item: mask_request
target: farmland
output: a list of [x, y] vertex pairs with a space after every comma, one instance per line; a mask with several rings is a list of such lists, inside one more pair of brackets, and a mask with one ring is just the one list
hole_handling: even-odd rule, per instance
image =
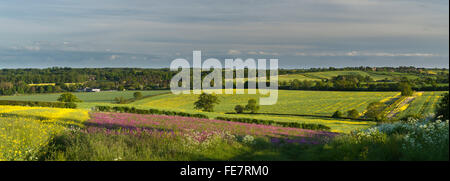
[[294, 74], [280, 75], [279, 77], [279, 81], [288, 81], [292, 80], [297, 79], [301, 81], [306, 80], [318, 80], [331, 79], [339, 75], [360, 75], [364, 77], [368, 76], [371, 77], [374, 81], [385, 80], [383, 79], [391, 80], [398, 79], [402, 77], [406, 77], [409, 79], [416, 79], [420, 77], [416, 74], [402, 73], [398, 72], [366, 71], [360, 71], [354, 70], [356, 71], [334, 71], [314, 72], [300, 73]]
[[412, 103], [405, 110], [399, 114], [399, 118], [400, 117], [408, 115], [414, 115], [416, 114], [425, 115], [433, 114], [435, 110], [436, 104], [439, 100], [444, 92], [424, 92], [417, 96], [416, 96]]
[[[356, 120], [330, 117], [337, 110], [344, 112], [353, 108], [362, 114], [370, 102], [381, 102], [388, 106], [399, 101], [400, 92], [303, 91], [291, 90], [279, 90], [277, 105], [262, 106], [257, 114], [236, 114], [233, 109], [236, 104], [245, 105], [249, 99], [258, 99], [261, 95], [242, 94], [226, 95], [218, 95], [220, 102], [211, 113], [195, 110], [193, 105], [199, 95], [175, 95], [164, 91], [141, 91], [145, 98], [124, 104], [118, 104], [113, 101], [115, 97], [132, 98], [135, 91], [117, 91], [94, 93], [73, 93], [82, 100], [76, 109], [0, 105], [0, 160], [169, 160], [331, 160], [336, 158], [322, 156], [332, 154], [325, 150], [317, 151], [315, 147], [329, 141], [340, 134], [346, 134], [356, 130], [365, 130], [378, 124], [373, 121]], [[207, 115], [210, 119], [160, 115], [142, 115], [126, 113], [110, 113], [92, 112], [91, 108], [98, 105], [135, 107], [142, 109], [155, 109]], [[433, 113], [437, 102], [443, 92], [415, 92], [413, 101], [395, 116], [399, 117], [415, 113], [425, 114]], [[268, 125], [263, 125], [215, 120], [216, 117], [248, 118], [324, 125], [331, 128], [330, 132]], [[60, 94], [34, 94], [30, 95], [2, 96], [0, 99], [11, 100], [55, 101]], [[286, 151], [293, 149], [299, 150], [304, 149], [304, 145], [314, 148], [313, 155], [308, 151], [304, 153]], [[64, 140], [62, 145], [54, 140]], [[279, 146], [287, 143], [292, 146]], [[65, 150], [57, 150], [63, 146]], [[335, 144], [339, 144], [340, 137]]]
[[[332, 113], [337, 110], [345, 111], [349, 109], [356, 109], [361, 112], [367, 107], [368, 103], [381, 100], [399, 94], [396, 92], [347, 92], [325, 91], [299, 91], [279, 90], [278, 102], [274, 105], [266, 106], [261, 106], [260, 113], [292, 114], [321, 115], [327, 116], [331, 116]], [[189, 111], [193, 110], [193, 104], [197, 99], [198, 95], [189, 95], [191, 94], [179, 95], [168, 94], [166, 95], [156, 96], [134, 102], [132, 105], [154, 107], [169, 109], [173, 109], [185, 111]], [[257, 99], [262, 95], [241, 94], [243, 95], [229, 95], [224, 94], [218, 95], [221, 102], [215, 109], [215, 112], [225, 113], [233, 111], [234, 106], [240, 104], [245, 105], [249, 99]]]
[[[147, 96], [160, 94], [170, 92], [170, 91], [163, 90], [159, 91], [159, 90], [153, 91], [114, 91], [92, 92], [78, 92], [72, 93], [84, 102], [90, 103], [95, 102], [113, 103], [115, 97], [123, 97], [127, 99], [133, 98], [133, 92], [141, 92], [143, 96]], [[55, 102], [60, 94], [61, 93], [50, 93], [46, 94], [30, 94], [15, 96], [0, 96], [0, 100], [10, 100], [31, 101], [38, 101], [51, 102]]]
[[89, 116], [87, 111], [78, 109], [47, 108], [37, 107], [8, 106], [0, 106], [0, 160], [35, 160], [39, 150], [48, 144], [52, 137], [63, 132], [68, 127], [82, 127], [84, 121], [88, 120]]

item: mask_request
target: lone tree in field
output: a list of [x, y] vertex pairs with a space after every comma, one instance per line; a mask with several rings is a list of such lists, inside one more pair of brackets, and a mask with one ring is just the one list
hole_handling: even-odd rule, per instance
[[338, 110], [334, 112], [332, 116], [334, 118], [342, 118], [343, 117], [343, 113], [340, 111]]
[[252, 113], [256, 113], [260, 108], [258, 104], [257, 106], [257, 101], [255, 99], [251, 99], [247, 102], [249, 103], [245, 106], [245, 110], [250, 111]]
[[360, 116], [358, 111], [356, 109], [352, 109], [352, 110], [347, 111], [347, 117], [356, 119], [357, 118]]
[[76, 97], [76, 96], [71, 93], [65, 93], [61, 94], [57, 100], [57, 101], [62, 102], [82, 102], [81, 100]]
[[134, 92], [134, 94], [133, 95], [135, 99], [139, 99], [143, 97], [142, 93], [140, 92]]
[[385, 105], [383, 103], [377, 102], [373, 102], [369, 104], [366, 110], [368, 111], [365, 114], [366, 117], [369, 118], [373, 119], [377, 121], [379, 121], [383, 119], [383, 115], [382, 114], [385, 108]]
[[239, 114], [244, 112], [245, 108], [244, 106], [240, 105], [236, 105], [234, 109], [236, 112], [237, 113]]
[[409, 83], [405, 82], [400, 82], [402, 83], [399, 83], [398, 87], [401, 92], [401, 95], [404, 96], [412, 96], [414, 92], [412, 89], [412, 87]]
[[215, 95], [203, 93], [199, 96], [199, 98], [194, 104], [194, 108], [197, 109], [201, 109], [202, 111], [213, 112], [215, 104], [221, 103], [220, 102], [217, 96]]
[[449, 120], [449, 93], [444, 93], [446, 94], [443, 94], [442, 98], [438, 104], [436, 110], [436, 115], [437, 117], [442, 116], [441, 120]]

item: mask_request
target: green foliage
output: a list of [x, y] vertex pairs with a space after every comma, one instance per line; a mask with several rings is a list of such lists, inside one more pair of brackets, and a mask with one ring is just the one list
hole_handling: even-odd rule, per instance
[[318, 130], [329, 131], [331, 128], [321, 124], [312, 124], [293, 122], [279, 122], [271, 120], [252, 119], [250, 118], [240, 118], [220, 117], [216, 117], [216, 119], [221, 120], [235, 122], [250, 123], [254, 124], [271, 125], [285, 127], [299, 128], [303, 129]]
[[412, 96], [414, 92], [412, 89], [412, 86], [407, 82], [401, 82], [400, 84], [399, 82], [398, 89], [401, 91], [401, 95], [404, 96]]
[[357, 119], [355, 118], [359, 118], [360, 115], [359, 112], [355, 109], [350, 109], [352, 110], [348, 110], [347, 113], [347, 117]]
[[141, 161], [150, 160], [154, 161], [207, 160], [228, 160], [240, 154], [244, 154], [247, 149], [246, 145], [233, 139], [224, 139], [217, 136], [213, 136], [206, 141], [199, 143], [194, 139], [190, 139], [190, 137], [171, 136], [171, 134], [144, 134], [139, 136], [118, 134], [118, 135], [99, 133], [86, 133], [78, 131], [79, 132], [72, 132], [57, 136], [44, 148], [41, 151], [38, 158], [39, 160], [76, 161]]
[[141, 109], [137, 109], [134, 107], [124, 107], [126, 106], [121, 107], [117, 106], [113, 107], [107, 106], [96, 106], [93, 108], [95, 111], [106, 112], [115, 112], [126, 113], [145, 114], [152, 114], [163, 115], [178, 116], [189, 117], [204, 118], [208, 118], [208, 116], [201, 114], [193, 114], [181, 112], [172, 111], [168, 111], [155, 109], [147, 109], [149, 110]]
[[142, 93], [140, 92], [135, 92], [134, 91], [133, 96], [135, 99], [139, 99], [143, 97]]
[[338, 110], [334, 112], [332, 116], [334, 118], [340, 118], [344, 117], [342, 112]]
[[412, 119], [406, 122], [398, 122], [391, 124], [382, 124], [376, 127], [363, 130], [356, 131], [348, 135], [342, 135], [337, 137], [329, 143], [321, 148], [315, 150], [314, 156], [318, 156], [320, 160], [367, 160], [390, 161], [416, 161], [435, 160], [448, 161], [449, 157], [449, 151], [448, 122], [444, 122], [438, 121], [434, 122], [420, 121]]
[[250, 111], [252, 113], [256, 113], [260, 108], [258, 104], [257, 106], [257, 101], [255, 99], [251, 99], [247, 102], [249, 103], [245, 106], [245, 110]]
[[118, 104], [126, 104], [127, 103], [127, 99], [126, 99], [122, 96], [118, 97], [116, 97], [114, 98], [114, 102]]
[[440, 101], [437, 106], [436, 111], [436, 116], [442, 116], [441, 120], [449, 120], [449, 93], [444, 93], [441, 100]]
[[217, 96], [215, 95], [210, 94], [202, 93], [199, 97], [197, 101], [194, 104], [194, 109], [201, 109], [202, 111], [213, 112], [215, 104], [221, 103], [220, 102]]
[[382, 114], [385, 108], [385, 105], [383, 103], [377, 102], [371, 102], [367, 107], [365, 115], [367, 118], [372, 119], [376, 121], [380, 121], [383, 120], [383, 116]]
[[67, 102], [71, 103], [76, 102], [82, 102], [81, 100], [76, 97], [76, 96], [71, 93], [65, 93], [61, 94], [57, 100], [60, 102]]
[[245, 107], [241, 105], [236, 105], [234, 109], [236, 112], [237, 113], [239, 114], [244, 112]]

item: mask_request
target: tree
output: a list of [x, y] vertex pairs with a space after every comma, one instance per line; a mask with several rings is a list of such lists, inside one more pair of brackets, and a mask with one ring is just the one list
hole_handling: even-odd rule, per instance
[[142, 93], [140, 92], [134, 92], [134, 94], [133, 95], [135, 99], [139, 99], [143, 97]]
[[124, 104], [128, 101], [122, 96], [120, 97], [115, 97], [114, 101], [118, 104]]
[[57, 100], [60, 102], [82, 102], [81, 100], [76, 97], [76, 96], [71, 93], [64, 93], [62, 94], [61, 94]]
[[244, 106], [240, 105], [236, 105], [234, 109], [236, 112], [236, 113], [240, 114], [238, 113], [243, 113], [245, 108]]
[[332, 116], [334, 118], [342, 118], [343, 117], [343, 113], [340, 111], [338, 110], [334, 112]]
[[368, 111], [365, 114], [366, 117], [369, 118], [373, 119], [377, 121], [379, 121], [383, 119], [383, 115], [382, 114], [385, 108], [385, 105], [383, 103], [377, 102], [373, 102], [369, 104], [366, 110]]
[[194, 104], [194, 109], [201, 109], [202, 111], [213, 112], [215, 104], [221, 103], [220, 102], [217, 96], [215, 95], [210, 94], [202, 93], [199, 97], [197, 101]]
[[444, 93], [441, 100], [440, 101], [437, 106], [436, 111], [436, 115], [437, 117], [442, 116], [441, 120], [449, 120], [449, 93]]
[[260, 108], [257, 104], [257, 101], [255, 99], [251, 99], [247, 102], [249, 103], [245, 106], [245, 110], [250, 111], [252, 113], [256, 113], [259, 109]]
[[355, 109], [351, 109], [353, 110], [348, 110], [347, 113], [347, 117], [356, 119], [357, 118], [360, 116], [358, 111]]
[[412, 96], [413, 94], [412, 86], [409, 83], [405, 82], [401, 82], [400, 84], [399, 82], [398, 88], [401, 92], [401, 95], [404, 96]]

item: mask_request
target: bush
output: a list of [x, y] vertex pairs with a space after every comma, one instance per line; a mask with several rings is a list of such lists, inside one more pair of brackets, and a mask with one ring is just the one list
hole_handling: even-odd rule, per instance
[[221, 120], [234, 122], [238, 122], [256, 124], [269, 125], [285, 127], [297, 128], [314, 130], [318, 130], [329, 131], [331, 128], [321, 124], [312, 124], [293, 122], [278, 122], [271, 120], [265, 120], [246, 118], [240, 118], [220, 117], [216, 117], [216, 119]]
[[244, 106], [240, 105], [236, 105], [234, 109], [236, 112], [236, 113], [240, 114], [238, 113], [243, 113], [244, 109], [245, 109]]
[[412, 96], [414, 92], [412, 89], [411, 85], [410, 84], [406, 82], [401, 82], [403, 83], [399, 83], [398, 88], [401, 92], [401, 95], [404, 96]]
[[245, 110], [250, 111], [252, 113], [256, 113], [259, 109], [260, 108], [257, 104], [257, 101], [254, 99], [250, 99], [249, 101], [248, 99], [248, 103], [245, 107]]
[[366, 110], [368, 111], [365, 114], [366, 117], [372, 119], [376, 121], [380, 121], [383, 120], [383, 116], [382, 114], [386, 106], [382, 103], [378, 102], [373, 102], [369, 104]]
[[140, 92], [134, 92], [134, 94], [133, 95], [135, 99], [139, 99], [143, 97], [142, 93]]
[[338, 110], [339, 111], [335, 111], [332, 116], [334, 118], [342, 118], [343, 117], [343, 113]]
[[446, 94], [443, 94], [442, 98], [438, 104], [436, 110], [436, 115], [437, 117], [441, 116], [443, 117], [439, 119], [445, 120], [449, 120], [449, 93], [444, 93]]
[[122, 96], [120, 97], [115, 97], [114, 102], [115, 100], [115, 103], [119, 104], [123, 104], [127, 103], [127, 100]]
[[360, 117], [358, 116], [360, 116], [358, 111], [356, 109], [352, 109], [352, 110], [347, 111], [347, 117], [355, 119]]
[[62, 94], [61, 94], [57, 100], [60, 102], [82, 102], [81, 100], [76, 97], [76, 96], [71, 93], [64, 93]]

